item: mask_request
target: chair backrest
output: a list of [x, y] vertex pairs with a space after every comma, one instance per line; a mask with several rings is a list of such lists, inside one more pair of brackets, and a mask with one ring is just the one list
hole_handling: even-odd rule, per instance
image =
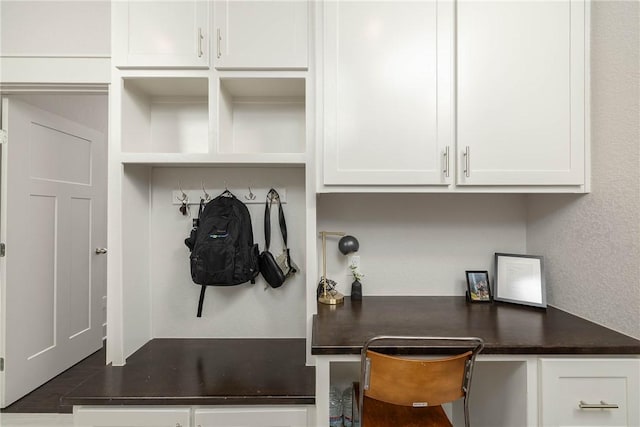
[[365, 385], [364, 396], [396, 405], [419, 407], [438, 405], [456, 400], [465, 396], [463, 390], [466, 366], [472, 355], [471, 351], [449, 358], [433, 360], [414, 360], [385, 355], [372, 351], [367, 351], [367, 359], [370, 367], [368, 385]]
[[[361, 389], [359, 395], [360, 403], [359, 407], [366, 411], [363, 405], [365, 396], [380, 401], [396, 405], [414, 407], [436, 406], [465, 397], [465, 419], [468, 415], [467, 398], [476, 355], [481, 351], [484, 345], [480, 338], [470, 337], [433, 337], [379, 336], [366, 341], [362, 351], [362, 372], [360, 384]], [[389, 349], [396, 353], [408, 347], [419, 349], [419, 355], [433, 355], [435, 349], [451, 348], [455, 355], [434, 359], [418, 359], [414, 357], [393, 356], [370, 350], [372, 345]]]

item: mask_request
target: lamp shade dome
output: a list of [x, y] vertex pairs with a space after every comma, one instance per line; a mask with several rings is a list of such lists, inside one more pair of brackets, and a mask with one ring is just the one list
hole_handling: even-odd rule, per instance
[[342, 254], [346, 255], [350, 253], [357, 252], [359, 248], [359, 242], [355, 237], [350, 235], [346, 235], [339, 240], [338, 245], [339, 250]]

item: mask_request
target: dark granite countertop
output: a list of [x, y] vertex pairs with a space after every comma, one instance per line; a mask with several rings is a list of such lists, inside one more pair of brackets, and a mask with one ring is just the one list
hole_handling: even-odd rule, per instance
[[552, 307], [544, 309], [498, 302], [468, 304], [464, 297], [364, 297], [361, 302], [345, 300], [344, 304], [333, 306], [318, 304], [318, 314], [313, 316], [312, 355], [359, 354], [365, 340], [377, 335], [464, 336], [476, 336], [485, 340], [484, 354], [597, 355], [640, 355], [640, 341]]
[[89, 378], [70, 393], [60, 399], [62, 405], [249, 405], [315, 404], [315, 367], [305, 366], [305, 339], [153, 339], [127, 359], [127, 364], [122, 367], [105, 366], [99, 373]]

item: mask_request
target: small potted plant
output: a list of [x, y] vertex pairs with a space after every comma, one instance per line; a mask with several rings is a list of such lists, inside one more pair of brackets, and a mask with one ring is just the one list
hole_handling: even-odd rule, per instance
[[351, 287], [351, 301], [358, 301], [362, 300], [362, 285], [360, 281], [364, 276], [359, 270], [358, 265], [352, 264], [348, 266], [353, 276], [354, 280]]

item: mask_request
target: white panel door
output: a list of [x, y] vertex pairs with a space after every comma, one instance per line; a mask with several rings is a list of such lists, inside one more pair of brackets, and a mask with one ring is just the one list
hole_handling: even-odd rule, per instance
[[308, 67], [308, 0], [262, 0], [258, 1], [242, 0], [220, 0], [215, 2], [214, 16], [215, 68], [278, 68], [301, 69]]
[[458, 185], [582, 185], [585, 181], [585, 109], [586, 73], [585, 54], [585, 1], [460, 1], [457, 6], [457, 133]]
[[5, 360], [4, 372], [0, 373], [0, 406], [5, 407], [100, 348], [102, 344], [102, 298], [105, 280], [106, 256], [96, 253], [96, 248], [102, 248], [106, 240], [106, 177], [105, 173], [106, 143], [101, 133], [42, 110], [14, 98], [3, 98], [2, 103], [2, 124], [8, 135], [8, 142], [2, 143], [0, 237], [6, 244], [6, 256], [0, 259], [1, 300], [0, 313], [0, 354]]
[[198, 68], [209, 67], [209, 1], [149, 1], [131, 0], [127, 2], [113, 2], [114, 59], [115, 66], [134, 67], [142, 66], [149, 67], [185, 67]]
[[452, 140], [453, 114], [452, 96], [453, 58], [453, 3], [448, 1], [332, 1], [324, 3], [323, 45], [324, 101], [323, 135], [324, 185], [446, 185], [451, 183], [449, 153], [453, 154]]

